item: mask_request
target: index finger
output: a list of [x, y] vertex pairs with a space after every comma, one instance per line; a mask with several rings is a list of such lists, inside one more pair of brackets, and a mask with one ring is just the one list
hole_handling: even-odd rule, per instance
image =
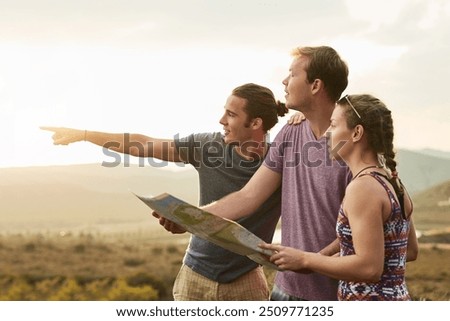
[[275, 251], [280, 251], [282, 246], [278, 244], [274, 244], [262, 243], [264, 244], [260, 244], [259, 247], [266, 249], [267, 249]]
[[55, 131], [59, 130], [59, 127], [43, 126], [38, 127], [42, 130], [51, 131], [55, 132]]

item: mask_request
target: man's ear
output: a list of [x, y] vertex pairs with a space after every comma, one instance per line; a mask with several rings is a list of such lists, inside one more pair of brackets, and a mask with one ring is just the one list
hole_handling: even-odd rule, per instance
[[263, 122], [261, 118], [257, 117], [258, 118], [254, 118], [251, 123], [252, 124], [252, 128], [255, 130], [256, 129], [262, 128]]
[[321, 90], [319, 89], [322, 89], [324, 85], [321, 79], [315, 79], [311, 85], [311, 88], [312, 94], [315, 94]]
[[352, 141], [355, 142], [360, 141], [362, 138], [364, 134], [364, 127], [361, 125], [359, 124], [354, 128], [352, 136]]

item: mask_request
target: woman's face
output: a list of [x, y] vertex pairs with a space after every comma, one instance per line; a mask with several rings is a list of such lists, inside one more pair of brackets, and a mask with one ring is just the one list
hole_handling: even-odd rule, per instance
[[347, 125], [347, 121], [345, 115], [345, 108], [340, 105], [336, 105], [331, 117], [330, 122], [330, 126], [327, 131], [330, 133], [328, 143], [330, 154], [333, 159], [340, 160], [345, 160], [351, 148], [351, 146], [353, 130], [349, 129]]

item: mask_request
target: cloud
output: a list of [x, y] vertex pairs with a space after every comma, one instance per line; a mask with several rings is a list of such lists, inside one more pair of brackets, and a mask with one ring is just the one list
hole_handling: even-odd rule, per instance
[[70, 1], [40, 0], [11, 0], [0, 2], [0, 41], [17, 41], [30, 43], [49, 44], [67, 43], [116, 46], [154, 47], [163, 45], [169, 47], [192, 44], [224, 47], [236, 45], [243, 45], [260, 47], [277, 45], [291, 47], [301, 43], [310, 43], [317, 40], [324, 33], [333, 33], [335, 28], [330, 28], [328, 24], [342, 24], [341, 18], [346, 11], [342, 3], [331, 0], [321, 1], [320, 5], [310, 2], [300, 3], [296, 0], [273, 1], [253, 0], [242, 1], [174, 0], [170, 1], [140, 0], [127, 1], [115, 0], [92, 1], [88, 0]]
[[406, 5], [412, 1], [408, 0], [379, 1], [344, 0], [350, 16], [354, 20], [358, 21], [359, 20], [369, 22], [368, 29], [371, 32], [375, 32], [384, 26], [395, 24], [399, 16], [406, 6]]
[[[156, 101], [170, 110], [169, 119], [174, 113], [186, 120], [190, 115], [182, 101], [199, 101], [197, 114], [216, 105], [220, 109], [230, 89], [245, 81], [259, 82], [272, 88], [279, 98], [283, 96], [281, 83], [290, 62], [289, 50], [298, 45], [332, 45], [348, 61], [350, 69], [349, 93], [368, 92], [381, 97], [393, 109], [401, 129], [413, 124], [418, 129], [422, 123], [441, 133], [446, 129], [441, 123], [450, 121], [446, 83], [450, 76], [448, 64], [450, 31], [450, 2], [443, 0], [336, 1], [260, 0], [233, 1], [185, 0], [160, 1], [150, 0], [87, 0], [69, 1], [47, 0], [1, 0], [0, 5], [0, 100], [2, 108], [42, 108], [42, 116], [48, 109], [61, 108], [58, 118], [93, 120], [84, 126], [97, 126], [102, 121], [104, 112], [129, 106], [142, 111]], [[153, 128], [148, 119], [128, 119], [121, 115], [120, 122], [103, 124], [106, 130], [129, 129]], [[422, 139], [409, 139], [416, 130], [408, 130], [408, 135], [400, 135], [400, 145], [406, 145], [413, 141], [432, 141], [433, 130], [421, 131]], [[217, 127], [217, 115], [214, 110], [209, 121]], [[179, 122], [172, 127], [185, 125]], [[410, 121], [417, 116], [418, 122]], [[85, 117], [91, 113], [96, 117]], [[175, 95], [173, 88], [179, 89]]]
[[445, 111], [440, 115], [450, 121], [450, 115], [443, 106], [448, 106], [448, 98], [444, 95], [450, 75], [450, 70], [448, 66], [450, 30], [450, 4], [446, 1], [435, 0], [431, 1], [420, 0], [410, 1], [389, 1], [388, 5], [384, 2], [375, 2], [365, 7], [360, 1], [348, 0], [347, 4], [350, 16], [354, 19], [368, 23], [365, 27], [341, 37], [336, 38], [337, 44], [349, 59], [351, 75], [355, 81], [352, 86], [374, 92], [383, 97], [405, 112], [420, 111], [426, 106], [433, 106]]

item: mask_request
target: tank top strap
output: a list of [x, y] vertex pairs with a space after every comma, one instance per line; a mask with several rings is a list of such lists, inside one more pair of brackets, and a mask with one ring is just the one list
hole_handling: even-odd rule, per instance
[[364, 176], [368, 175], [371, 176], [379, 182], [383, 187], [386, 191], [389, 198], [395, 207], [400, 207], [400, 204], [399, 204], [396, 196], [389, 187], [388, 185], [381, 177], [386, 178], [384, 179], [388, 180], [387, 176], [375, 171], [373, 171], [366, 174], [361, 175], [359, 176]]

